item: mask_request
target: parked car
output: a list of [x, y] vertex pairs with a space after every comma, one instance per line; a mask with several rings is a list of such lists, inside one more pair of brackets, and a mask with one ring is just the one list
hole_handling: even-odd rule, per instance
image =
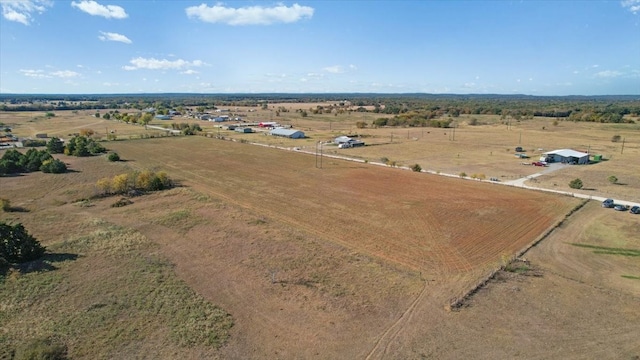
[[538, 161], [536, 162], [531, 163], [535, 166], [540, 166], [544, 167], [548, 165], [544, 162]]
[[517, 152], [522, 152], [524, 151], [522, 147], [516, 147], [515, 150]]
[[602, 202], [602, 207], [607, 208], [613, 208], [615, 206], [614, 201], [613, 199], [607, 199]]
[[529, 158], [529, 156], [525, 154], [521, 153], [516, 153], [515, 156], [519, 158], [524, 159]]
[[620, 204], [616, 204], [614, 207], [614, 210], [619, 211], [627, 211], [628, 207], [625, 205]]
[[640, 214], [640, 206], [634, 206], [630, 208], [629, 212], [635, 214]]

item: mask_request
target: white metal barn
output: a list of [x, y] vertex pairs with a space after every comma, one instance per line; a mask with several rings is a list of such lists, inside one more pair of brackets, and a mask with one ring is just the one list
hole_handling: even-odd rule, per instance
[[304, 132], [298, 130], [281, 128], [276, 128], [270, 131], [270, 135], [276, 136], [280, 136], [289, 138], [296, 139], [304, 138], [305, 136]]
[[556, 162], [572, 164], [589, 164], [589, 154], [569, 149], [560, 149], [544, 153], [542, 157], [544, 157], [546, 162]]
[[339, 136], [334, 139], [334, 143], [337, 144], [348, 143], [352, 141], [353, 139], [347, 136]]

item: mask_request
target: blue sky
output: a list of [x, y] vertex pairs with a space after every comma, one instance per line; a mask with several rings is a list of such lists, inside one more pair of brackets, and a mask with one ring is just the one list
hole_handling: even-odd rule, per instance
[[316, 93], [339, 92], [567, 95], [640, 95], [640, 0], [604, 1], [537, 1], [533, 0], [511, 1], [337, 1], [187, 1], [84, 0], [64, 1], [38, 0], [0, 0], [0, 93], [100, 94], [119, 93]]

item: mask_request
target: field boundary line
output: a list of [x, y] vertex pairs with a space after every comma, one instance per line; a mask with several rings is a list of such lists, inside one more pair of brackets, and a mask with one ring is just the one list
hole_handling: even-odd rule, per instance
[[570, 217], [585, 206], [590, 200], [588, 199], [583, 199], [580, 203], [573, 208], [561, 219], [551, 226], [529, 244], [509, 258], [507, 264], [501, 264], [498, 268], [494, 269], [487, 275], [460, 296], [454, 299], [444, 307], [448, 311], [452, 311], [461, 308], [467, 300], [468, 300], [479, 290], [488, 284], [498, 273], [506, 268], [506, 266], [514, 260], [522, 257], [527, 252], [548, 237]]

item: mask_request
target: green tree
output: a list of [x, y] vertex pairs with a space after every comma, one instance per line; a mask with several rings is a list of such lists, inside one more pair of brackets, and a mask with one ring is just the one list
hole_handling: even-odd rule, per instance
[[417, 172], [421, 172], [422, 170], [421, 166], [420, 165], [416, 163], [417, 164], [415, 164], [411, 167], [412, 171]]
[[59, 138], [55, 137], [54, 137], [49, 140], [49, 141], [46, 146], [50, 154], [55, 154], [64, 153], [64, 144]]
[[52, 156], [45, 150], [40, 151], [35, 149], [29, 149], [25, 155], [22, 159], [21, 164], [22, 171], [29, 172], [38, 171], [42, 165], [43, 162], [52, 159]]
[[149, 124], [152, 120], [153, 118], [153, 114], [149, 113], [145, 113], [140, 119], [139, 122], [145, 125]]
[[45, 173], [50, 173], [57, 174], [64, 173], [67, 171], [67, 167], [65, 163], [60, 160], [56, 159], [51, 159], [43, 162], [41, 166], [40, 165], [40, 170]]
[[114, 153], [110, 153], [107, 157], [109, 161], [114, 162], [120, 161], [120, 157], [118, 153], [112, 152]]
[[613, 184], [616, 184], [618, 182], [618, 178], [614, 175], [612, 175], [608, 177], [608, 181]]
[[10, 263], [21, 263], [38, 259], [44, 254], [46, 249], [32, 236], [26, 231], [22, 224], [11, 225], [4, 222], [0, 222], [0, 257]]
[[25, 155], [14, 149], [8, 149], [0, 159], [0, 175], [13, 174], [18, 173], [22, 171], [22, 165], [24, 161]]
[[583, 183], [581, 179], [577, 178], [569, 182], [569, 187], [573, 189], [580, 189], [583, 187]]
[[96, 155], [102, 153], [104, 153], [106, 150], [102, 145], [95, 141], [89, 138], [87, 146], [87, 149], [91, 155]]
[[72, 153], [73, 156], [84, 157], [90, 155], [90, 153], [88, 149], [88, 140], [86, 137], [82, 136], [77, 136], [72, 139], [71, 143], [75, 143], [74, 149]]

